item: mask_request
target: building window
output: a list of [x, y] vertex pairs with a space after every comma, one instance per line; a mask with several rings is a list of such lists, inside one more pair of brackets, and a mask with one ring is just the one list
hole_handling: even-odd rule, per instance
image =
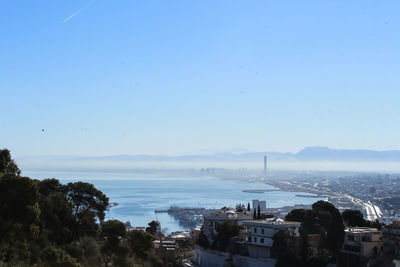
[[264, 243], [264, 238], [261, 238], [260, 242], [263, 243]]
[[344, 245], [344, 250], [355, 252], [359, 253], [360, 251], [360, 247], [356, 246], [346, 245]]
[[251, 236], [248, 236], [248, 242], [251, 242]]
[[370, 238], [366, 236], [363, 236], [362, 238], [362, 242], [369, 242], [370, 240]]
[[254, 237], [254, 241], [256, 244], [257, 240], [257, 237]]
[[348, 237], [349, 242], [350, 241], [354, 241], [354, 236], [350, 235]]
[[257, 228], [254, 228], [254, 233], [257, 233]]
[[261, 229], [261, 233], [264, 234], [264, 229]]

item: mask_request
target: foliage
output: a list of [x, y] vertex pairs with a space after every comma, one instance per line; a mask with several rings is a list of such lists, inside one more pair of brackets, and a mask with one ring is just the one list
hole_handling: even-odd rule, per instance
[[204, 233], [202, 228], [200, 232], [200, 233], [196, 241], [196, 244], [204, 248], [208, 248], [210, 245], [210, 244], [206, 235]]
[[96, 221], [97, 220], [101, 222], [105, 219], [105, 212], [108, 206], [108, 198], [101, 191], [96, 189], [92, 184], [81, 182], [67, 183], [67, 197], [72, 206], [73, 225], [70, 237], [72, 241], [74, 239], [79, 235], [80, 236], [86, 235], [93, 236], [97, 232], [98, 228]]
[[235, 209], [237, 212], [241, 212], [245, 211], [245, 205], [243, 204], [237, 204], [235, 208]]
[[149, 227], [146, 227], [146, 232], [150, 233], [154, 235], [157, 233], [157, 229], [158, 229], [160, 225], [159, 222], [153, 220], [153, 222], [152, 220], [149, 224], [148, 223]]
[[109, 220], [101, 224], [101, 228], [103, 235], [108, 241], [113, 240], [111, 241], [116, 241], [121, 239], [126, 236], [126, 229], [124, 223], [121, 222], [117, 220]]
[[285, 220], [289, 221], [298, 222], [304, 222], [306, 219], [306, 213], [307, 213], [305, 209], [294, 209], [285, 216]]
[[[342, 246], [344, 239], [344, 222], [351, 225], [360, 225], [363, 219], [361, 213], [361, 218], [358, 211], [346, 211], [342, 214], [331, 203], [323, 201], [318, 201], [312, 205], [312, 210], [294, 209], [284, 218], [289, 221], [294, 221], [301, 222], [301, 226], [299, 230], [300, 234], [298, 245], [298, 249], [295, 256], [300, 260], [297, 266], [326, 266], [328, 263], [333, 261], [337, 253]], [[310, 246], [306, 237], [310, 234], [317, 234], [319, 237], [319, 246], [314, 248], [318, 253], [311, 253]], [[290, 242], [280, 236], [282, 242]], [[282, 256], [282, 262], [284, 262], [288, 259]]]
[[[118, 259], [126, 258], [126, 255], [130, 253], [129, 248], [126, 250], [126, 246], [122, 246], [121, 243], [122, 238], [125, 237], [126, 233], [125, 225], [121, 222], [116, 220], [111, 220], [101, 223], [101, 227], [102, 235], [105, 240], [101, 249], [104, 264], [107, 266], [109, 262], [114, 261], [116, 257], [117, 251], [119, 255]], [[121, 252], [126, 252], [124, 253]]]
[[345, 224], [350, 227], [369, 227], [376, 228], [380, 230], [384, 227], [384, 224], [380, 222], [377, 220], [373, 221], [365, 220], [362, 213], [358, 210], [346, 210], [342, 212], [342, 217]]
[[344, 222], [347, 226], [354, 227], [358, 226], [359, 227], [364, 227], [368, 226], [368, 222], [364, 219], [363, 214], [358, 210], [346, 210], [342, 212], [342, 217]]
[[5, 174], [9, 174], [13, 175], [18, 176], [22, 173], [21, 172], [14, 160], [12, 159], [10, 151], [7, 149], [0, 149], [0, 177]]
[[152, 248], [153, 244], [154, 236], [149, 233], [138, 230], [133, 230], [128, 233], [127, 238], [127, 243], [129, 246], [131, 250], [134, 257], [144, 260], [148, 259], [148, 255]]
[[23, 240], [29, 240], [34, 239], [37, 237], [39, 229], [38, 228], [40, 212], [39, 203], [39, 196], [37, 184], [32, 180], [26, 177], [18, 177], [13, 174], [5, 174], [0, 180], [0, 240], [4, 241]]
[[344, 227], [343, 220], [339, 211], [334, 205], [328, 202], [324, 201], [318, 201], [312, 205], [312, 208], [315, 213], [318, 223], [326, 230], [327, 236], [327, 246], [329, 250], [335, 253], [342, 247], [344, 240]]
[[40, 217], [40, 225], [42, 232], [46, 233], [48, 239], [57, 243], [58, 244], [62, 244], [70, 237], [73, 224], [72, 211], [72, 206], [66, 195], [66, 186], [62, 185], [58, 180], [53, 178], [54, 179], [47, 179], [37, 182], [39, 188], [41, 216]]
[[83, 255], [83, 259], [82, 262], [84, 266], [99, 266], [100, 264], [101, 253], [100, 250], [99, 243], [95, 238], [84, 236], [86, 237], [81, 237], [79, 242], [79, 246], [78, 248], [82, 251]]
[[40, 181], [20, 176], [20, 170], [12, 159], [8, 150], [4, 149], [0, 151], [0, 266], [63, 266], [68, 267], [89, 266], [100, 266], [104, 262], [108, 266], [133, 266], [136, 260], [147, 266], [161, 266], [160, 260], [152, 253], [154, 234], [159, 225], [156, 221], [149, 224], [150, 233], [133, 231], [127, 234], [125, 226], [122, 222], [115, 220], [104, 221], [106, 210], [108, 206], [108, 197], [91, 184], [81, 182], [71, 183], [64, 185], [54, 178]]
[[332, 253], [336, 253], [342, 246], [344, 239], [344, 226], [342, 216], [338, 209], [329, 202], [322, 201], [318, 201], [312, 205], [312, 210], [296, 209], [291, 211], [285, 218], [286, 220], [293, 221], [302, 222], [302, 230], [310, 234], [321, 234], [322, 236], [326, 235], [326, 246]]
[[273, 245], [271, 250], [273, 257], [277, 259], [277, 262], [275, 266], [279, 267], [284, 266], [299, 266], [300, 260], [295, 247], [295, 242], [292, 236], [286, 231], [280, 230], [274, 234], [273, 239]]
[[222, 251], [226, 250], [229, 244], [232, 237], [238, 236], [240, 231], [240, 227], [235, 223], [230, 221], [225, 221], [222, 223], [217, 225], [217, 235], [215, 236], [213, 246], [217, 249]]
[[379, 230], [380, 230], [384, 227], [387, 226], [383, 223], [379, 222], [379, 220], [376, 220], [372, 222], [368, 222], [368, 227], [377, 228]]

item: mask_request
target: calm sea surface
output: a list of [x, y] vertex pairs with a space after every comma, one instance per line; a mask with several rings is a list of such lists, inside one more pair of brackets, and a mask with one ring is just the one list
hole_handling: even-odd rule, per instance
[[154, 209], [166, 209], [173, 205], [181, 207], [199, 207], [210, 208], [233, 207], [239, 203], [247, 204], [253, 199], [267, 200], [267, 207], [279, 207], [298, 204], [311, 204], [319, 199], [313, 198], [297, 197], [298, 192], [286, 192], [280, 191], [260, 193], [246, 193], [241, 190], [262, 189], [273, 189], [272, 187], [261, 183], [240, 182], [209, 177], [198, 177], [166, 176], [150, 174], [108, 173], [48, 172], [24, 172], [23, 175], [38, 179], [55, 177], [64, 183], [81, 180], [93, 184], [110, 198], [110, 202], [115, 202], [120, 205], [111, 208], [107, 215], [107, 219], [117, 219], [124, 222], [130, 221], [133, 226], [146, 226], [151, 220], [158, 219], [161, 223], [161, 227], [168, 232], [182, 230], [186, 230], [171, 217], [165, 213], [154, 214]]

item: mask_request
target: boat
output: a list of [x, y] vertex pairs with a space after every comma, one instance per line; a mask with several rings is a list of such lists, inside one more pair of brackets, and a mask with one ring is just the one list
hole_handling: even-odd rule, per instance
[[110, 204], [109, 202], [108, 208], [114, 207], [119, 205], [119, 204], [115, 202], [111, 202]]

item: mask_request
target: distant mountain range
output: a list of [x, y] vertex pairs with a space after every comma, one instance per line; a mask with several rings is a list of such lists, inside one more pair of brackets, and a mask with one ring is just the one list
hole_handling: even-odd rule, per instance
[[122, 162], [131, 161], [145, 162], [149, 161], [154, 162], [247, 162], [262, 161], [263, 156], [267, 155], [269, 161], [282, 161], [286, 162], [299, 161], [303, 162], [312, 161], [346, 162], [350, 161], [357, 162], [395, 162], [400, 161], [400, 150], [377, 151], [371, 150], [332, 149], [327, 147], [307, 147], [296, 153], [264, 152], [257, 152], [237, 154], [231, 153], [218, 153], [206, 155], [187, 155], [177, 156], [155, 155], [119, 155], [92, 157], [70, 156], [49, 156], [27, 157], [21, 157], [16, 160], [27, 161], [33, 160], [36, 161], [102, 161]]

